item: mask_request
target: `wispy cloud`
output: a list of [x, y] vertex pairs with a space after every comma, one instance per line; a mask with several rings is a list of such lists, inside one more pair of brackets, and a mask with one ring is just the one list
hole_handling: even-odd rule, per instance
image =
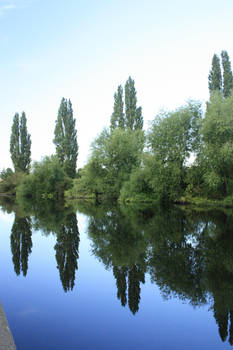
[[7, 12], [16, 8], [16, 4], [13, 2], [6, 2], [8, 3], [4, 2], [5, 3], [1, 2], [0, 3], [0, 13], [1, 17], [5, 12]]
[[23, 316], [28, 316], [32, 314], [37, 313], [38, 311], [34, 306], [31, 306], [27, 307], [24, 309], [18, 312], [19, 315], [25, 317]]
[[34, 0], [0, 0], [0, 16], [2, 16], [6, 13], [19, 8], [24, 8], [30, 6], [33, 1], [36, 1]]

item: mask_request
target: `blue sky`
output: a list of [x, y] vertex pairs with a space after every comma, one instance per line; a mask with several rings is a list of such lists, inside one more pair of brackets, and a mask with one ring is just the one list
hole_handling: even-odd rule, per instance
[[188, 98], [200, 100], [204, 103], [208, 98], [208, 75], [213, 54], [220, 54], [221, 50], [227, 50], [233, 61], [233, 0], [218, 1], [210, 0], [201, 1], [177, 0], [84, 0], [0, 0], [0, 50], [1, 54], [0, 75], [0, 145], [1, 149], [0, 168], [12, 166], [9, 151], [9, 142], [12, 122], [15, 112], [26, 112], [29, 130], [32, 140], [32, 158], [39, 161], [42, 156], [54, 154], [53, 135], [57, 111], [62, 97], [71, 99], [77, 124], [79, 151], [78, 167], [82, 166], [87, 159], [90, 144], [104, 126], [108, 126], [113, 105], [113, 96], [119, 84], [124, 84], [130, 74], [134, 78], [137, 91], [138, 105], [142, 106], [146, 130], [149, 123], [161, 109], [173, 109], [185, 103]]

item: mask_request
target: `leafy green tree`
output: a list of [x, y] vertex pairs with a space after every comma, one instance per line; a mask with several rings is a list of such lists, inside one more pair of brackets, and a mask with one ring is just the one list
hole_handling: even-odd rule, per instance
[[135, 130], [140, 129], [144, 128], [143, 127], [143, 120], [142, 111], [142, 107], [138, 107], [136, 110], [135, 123]]
[[146, 166], [151, 169], [151, 178], [149, 181], [150, 185], [157, 194], [156, 198], [172, 200], [173, 201], [179, 198], [185, 188], [186, 166], [191, 154], [199, 152], [201, 142], [199, 130], [200, 130], [202, 113], [201, 108], [201, 104], [198, 102], [189, 101], [186, 105], [181, 107], [174, 112], [162, 113], [156, 117], [148, 134], [148, 139], [151, 156], [148, 156], [146, 160]]
[[137, 108], [137, 100], [136, 93], [135, 84], [134, 80], [130, 77], [129, 77], [125, 85], [125, 124], [126, 128], [133, 130], [142, 129], [143, 127], [143, 120], [141, 107]]
[[30, 165], [31, 159], [31, 140], [30, 135], [27, 130], [27, 122], [25, 113], [23, 112], [20, 119], [18, 112], [14, 115], [13, 123], [11, 133], [10, 144], [10, 148], [11, 158], [16, 172], [22, 171], [28, 173]]
[[230, 195], [233, 191], [233, 160], [232, 156], [233, 152], [233, 98], [231, 94], [227, 99], [218, 93], [214, 93], [207, 104], [207, 108], [201, 131], [203, 142], [203, 148], [198, 161], [203, 164], [204, 178], [206, 187], [209, 191], [209, 194], [221, 197], [225, 195]]
[[56, 147], [56, 153], [60, 162], [66, 173], [69, 177], [74, 178], [76, 173], [76, 166], [78, 154], [77, 133], [75, 126], [75, 120], [73, 117], [73, 111], [71, 101], [64, 98], [62, 98], [60, 106], [58, 112], [54, 134], [54, 139], [53, 141]]
[[101, 194], [110, 198], [118, 198], [120, 193], [121, 188], [124, 182], [128, 180], [131, 172], [134, 168], [139, 166], [140, 163], [145, 140], [143, 130], [138, 130], [134, 131], [117, 128], [111, 132], [106, 129], [104, 129], [97, 139], [92, 143], [92, 154], [87, 165], [82, 169], [80, 178], [75, 179], [74, 186], [67, 194], [70, 199], [73, 193], [77, 198], [93, 194], [98, 198], [98, 195]]
[[0, 177], [2, 180], [6, 180], [11, 176], [14, 174], [11, 168], [6, 168], [8, 169], [3, 169], [0, 173]]
[[215, 53], [212, 60], [212, 66], [209, 74], [208, 79], [209, 90], [210, 94], [214, 91], [217, 90], [221, 92], [222, 90], [222, 75], [221, 71], [220, 60], [219, 58]]
[[231, 67], [231, 64], [227, 51], [222, 51], [221, 53], [223, 72], [223, 96], [226, 97], [224, 98], [229, 97], [233, 90], [233, 79]]
[[100, 136], [93, 145], [93, 152], [92, 156], [96, 163], [96, 176], [98, 172], [101, 177], [102, 185], [105, 193], [108, 193], [117, 198], [119, 196], [122, 185], [129, 177], [131, 172], [135, 167], [139, 166], [144, 144], [144, 135], [142, 131], [133, 132], [130, 130], [126, 130], [116, 129], [110, 136], [106, 133]]
[[125, 126], [124, 113], [123, 91], [123, 89], [121, 85], [119, 85], [117, 91], [114, 95], [114, 107], [113, 112], [111, 118], [111, 124], [110, 128], [112, 132], [116, 127], [122, 128], [122, 130]]
[[17, 189], [17, 199], [20, 203], [24, 198], [30, 198], [36, 201], [43, 199], [54, 199], [63, 198], [64, 194], [64, 191], [68, 189], [71, 185], [71, 179], [66, 176], [64, 169], [60, 165], [59, 159], [55, 156], [46, 157], [40, 162], [34, 162], [32, 169], [32, 173], [24, 177]]

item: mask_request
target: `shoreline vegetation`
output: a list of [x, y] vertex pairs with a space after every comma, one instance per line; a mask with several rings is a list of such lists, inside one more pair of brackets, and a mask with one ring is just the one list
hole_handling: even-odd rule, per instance
[[142, 107], [137, 105], [137, 94], [134, 81], [130, 76], [124, 86], [119, 85], [114, 96], [114, 104], [109, 127], [104, 128], [91, 145], [91, 154], [86, 164], [76, 172], [78, 153], [77, 133], [71, 101], [62, 97], [55, 125], [53, 141], [57, 152], [50, 156], [46, 156], [39, 162], [31, 163], [31, 137], [27, 130], [27, 119], [25, 113], [15, 114], [11, 131], [10, 150], [14, 170], [7, 168], [0, 172], [0, 196], [6, 195], [17, 202], [30, 201], [35, 207], [37, 201], [62, 201], [66, 204], [78, 199], [98, 202], [109, 199], [124, 203], [161, 203], [202, 207], [233, 207], [233, 79], [230, 60], [226, 51], [222, 51], [220, 58], [214, 54], [208, 80], [210, 96], [204, 113], [200, 101], [190, 100], [174, 111], [162, 111], [155, 117], [147, 131], [143, 130], [143, 120]]

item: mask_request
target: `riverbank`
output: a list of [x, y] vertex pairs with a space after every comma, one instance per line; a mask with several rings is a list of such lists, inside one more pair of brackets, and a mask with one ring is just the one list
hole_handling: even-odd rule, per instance
[[0, 301], [0, 350], [16, 350], [16, 348], [9, 326], [5, 313], [2, 306], [1, 302]]
[[[200, 197], [182, 196], [181, 198], [172, 202], [169, 202], [169, 204], [182, 205], [180, 206], [187, 205], [191, 205], [198, 208], [233, 208], [233, 197], [226, 197], [222, 199], [211, 199]], [[127, 198], [125, 201], [120, 198], [115, 201], [121, 204], [132, 204], [136, 205], [149, 204], [149, 205], [154, 204], [159, 204], [159, 201], [150, 197], [142, 196], [138, 196], [133, 198]], [[76, 198], [74, 197], [66, 200], [71, 203], [75, 201], [85, 201], [94, 203], [95, 199], [92, 197], [86, 197], [85, 196]], [[106, 201], [106, 197], [100, 196], [98, 198], [98, 202], [102, 202]]]

